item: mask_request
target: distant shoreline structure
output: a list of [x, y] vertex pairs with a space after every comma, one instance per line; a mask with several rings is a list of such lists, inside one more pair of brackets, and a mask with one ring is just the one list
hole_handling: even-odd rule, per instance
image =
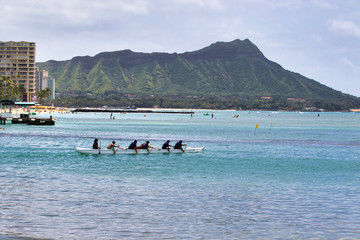
[[228, 111], [251, 112], [257, 112], [261, 111], [266, 112], [345, 112], [343, 113], [350, 112], [360, 112], [360, 109], [351, 109], [347, 111], [326, 111], [323, 109], [311, 110], [313, 111], [305, 110], [300, 111], [296, 110], [290, 110], [282, 109], [276, 110], [254, 109], [249, 109], [245, 110], [239, 109], [199, 109], [177, 108], [138, 108], [134, 109], [114, 108], [72, 108], [71, 110], [69, 109], [72, 113], [80, 112], [84, 112], [84, 113], [88, 112], [109, 113], [158, 113], [181, 114], [194, 114], [199, 111], [210, 112]]
[[[31, 113], [36, 114], [69, 113], [84, 113], [88, 112], [106, 113], [157, 113], [180, 114], [194, 114], [198, 111], [214, 112], [225, 111], [233, 111], [252, 112], [256, 111], [273, 112], [345, 112], [349, 112], [360, 113], [360, 109], [350, 109], [346, 111], [327, 111], [323, 109], [309, 110], [294, 110], [280, 109], [276, 110], [258, 109], [246, 109], [248, 110], [240, 109], [205, 109], [183, 108], [137, 108], [133, 109], [121, 108], [94, 108], [90, 107], [76, 108], [69, 108], [46, 106], [38, 106], [36, 109], [35, 107], [29, 108], [11, 108], [11, 114]], [[0, 108], [0, 113], [9, 113], [10, 108], [6, 107], [1, 109]]]
[[94, 108], [79, 108], [71, 110], [72, 113], [84, 112], [86, 113], [90, 112], [105, 113], [157, 113], [176, 114], [192, 114], [196, 113], [194, 111], [180, 110], [176, 110], [156, 109], [112, 109]]

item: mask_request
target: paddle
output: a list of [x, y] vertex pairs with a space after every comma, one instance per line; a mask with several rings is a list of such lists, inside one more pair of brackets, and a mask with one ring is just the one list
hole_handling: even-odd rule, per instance
[[115, 147], [113, 147], [114, 154], [117, 154], [115, 153], [119, 150], [119, 146], [117, 146], [117, 150], [115, 152]]
[[101, 146], [101, 141], [100, 141], [99, 154], [101, 154], [101, 150], [100, 152]]
[[[182, 151], [185, 152], [186, 148], [181, 147]], [[183, 146], [187, 146], [187, 144], [183, 144]]]
[[119, 146], [121, 145], [117, 146], [117, 150], [115, 152], [115, 148], [113, 148], [114, 152], [114, 155], [119, 149], [126, 150], [128, 149], [124, 148], [123, 148]]

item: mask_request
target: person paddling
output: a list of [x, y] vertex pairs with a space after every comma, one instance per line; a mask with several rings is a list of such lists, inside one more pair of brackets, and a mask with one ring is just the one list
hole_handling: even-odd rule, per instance
[[107, 146], [107, 149], [111, 149], [115, 152], [113, 153], [117, 152], [115, 151], [115, 147], [120, 147], [115, 145], [116, 142], [115, 141], [111, 141], [113, 142], [111, 143]]
[[137, 149], [146, 149], [149, 154], [151, 152], [150, 147], [151, 149], [162, 150], [157, 148], [156, 148], [150, 145], [149, 142], [150, 141], [146, 141], [146, 143], [144, 143], [137, 147]]
[[175, 144], [174, 149], [181, 149], [183, 153], [184, 151], [185, 153], [185, 151], [182, 146], [186, 146], [186, 144], [182, 144], [182, 140], [179, 141]]
[[170, 151], [171, 153], [170, 147], [174, 147], [168, 143], [170, 143], [170, 140], [168, 140], [162, 145], [162, 149], [167, 149], [169, 153]]
[[93, 145], [93, 149], [100, 149], [98, 145], [98, 139], [95, 139]]
[[108, 149], [112, 149], [114, 153], [115, 154], [117, 150], [115, 152], [115, 148], [116, 146], [119, 150], [119, 148], [123, 150], [128, 150], [125, 148], [121, 148], [120, 145], [115, 145], [116, 142], [114, 141], [113, 140], [111, 144], [108, 144], [110, 145], [106, 148]]
[[135, 153], [138, 153], [137, 144], [137, 140], [135, 140], [129, 145], [128, 149], [136, 150], [135, 151]]

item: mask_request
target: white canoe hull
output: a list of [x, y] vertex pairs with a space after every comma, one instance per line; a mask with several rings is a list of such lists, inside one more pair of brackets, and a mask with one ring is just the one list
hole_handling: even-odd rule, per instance
[[[136, 154], [135, 150], [130, 149], [126, 150], [118, 149], [116, 149], [115, 153], [113, 150], [109, 149], [96, 149], [77, 147], [75, 145], [75, 150], [80, 153], [85, 154], [107, 154], [111, 155], [118, 154]], [[183, 153], [181, 149], [175, 149], [170, 152], [168, 150], [164, 149], [158, 150], [152, 149], [150, 152], [151, 154], [156, 153]], [[187, 147], [184, 153], [190, 153], [202, 152], [205, 148], [206, 147], [197, 148]], [[137, 154], [148, 154], [148, 151], [145, 149], [140, 149]]]

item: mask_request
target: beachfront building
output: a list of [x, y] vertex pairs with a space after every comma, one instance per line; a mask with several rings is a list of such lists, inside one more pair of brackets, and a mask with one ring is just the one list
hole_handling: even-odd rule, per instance
[[37, 71], [37, 78], [36, 76], [37, 82], [37, 89], [38, 91], [43, 90], [47, 88], [49, 88], [51, 93], [49, 100], [51, 100], [55, 99], [55, 79], [49, 76], [49, 72], [45, 70], [40, 70], [42, 71]]
[[19, 85], [23, 87], [22, 95], [20, 100], [26, 102], [30, 102], [36, 93], [36, 70], [35, 66], [36, 46], [36, 42], [28, 42], [24, 41], [18, 42], [13, 41], [5, 42], [0, 41], [0, 81], [2, 81], [2, 77], [5, 76], [17, 81]]

